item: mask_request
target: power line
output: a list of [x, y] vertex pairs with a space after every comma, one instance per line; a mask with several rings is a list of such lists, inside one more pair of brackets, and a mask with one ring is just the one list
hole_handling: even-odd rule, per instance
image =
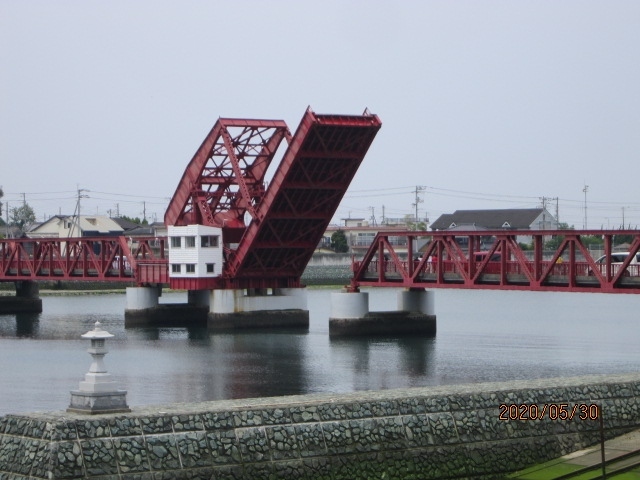
[[98, 193], [98, 194], [115, 196], [119, 197], [123, 197], [142, 198], [147, 199], [151, 198], [169, 200], [171, 199], [171, 197], [163, 196], [138, 195], [124, 194], [120, 193], [116, 193], [104, 192], [92, 190], [93, 193]]

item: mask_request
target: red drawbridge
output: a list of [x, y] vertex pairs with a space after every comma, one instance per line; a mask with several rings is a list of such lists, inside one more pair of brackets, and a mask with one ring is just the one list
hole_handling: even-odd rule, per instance
[[[166, 253], [166, 238], [98, 237], [0, 240], [0, 282], [19, 281], [62, 280], [127, 282], [141, 286], [169, 284], [174, 288], [193, 290], [207, 289], [286, 288], [299, 287], [302, 274], [381, 125], [378, 117], [366, 111], [361, 115], [319, 115], [307, 109], [295, 134], [291, 135], [285, 123], [279, 120], [219, 119], [188, 165], [165, 214], [165, 224], [169, 226], [205, 225], [221, 228], [225, 262], [220, 276], [203, 278], [170, 278]], [[413, 289], [438, 288], [479, 288], [621, 293], [640, 293], [640, 231], [501, 231], [472, 232], [387, 232], [379, 234], [362, 260], [354, 263], [353, 291], [362, 286], [403, 287]], [[584, 236], [601, 236], [604, 240], [604, 261], [596, 261], [583, 243]], [[630, 238], [626, 261], [611, 262], [614, 240], [622, 233]], [[281, 148], [284, 153], [268, 186], [265, 182], [268, 168]], [[544, 252], [545, 240], [561, 234], [563, 240], [554, 252]], [[517, 235], [529, 235], [532, 240], [532, 250], [526, 250], [518, 244]]]
[[[196, 289], [229, 288], [287, 288], [300, 286], [300, 278], [381, 125], [379, 118], [366, 111], [360, 116], [334, 115], [319, 115], [308, 109], [295, 133], [292, 137], [283, 121], [219, 119], [189, 164], [168, 207], [164, 224], [179, 226], [198, 224], [222, 228], [226, 259], [221, 277], [210, 279], [171, 278], [172, 288]], [[289, 144], [267, 188], [264, 181], [266, 172], [283, 138]], [[245, 227], [245, 216], [251, 219]]]
[[[148, 239], [128, 239], [124, 237], [0, 240], [0, 281], [69, 280], [132, 282], [140, 286], [169, 283], [174, 288], [192, 289], [283, 288], [300, 286], [300, 278], [381, 125], [378, 117], [366, 111], [361, 115], [319, 115], [308, 109], [293, 137], [282, 120], [219, 119], [187, 167], [165, 214], [165, 225], [181, 226], [197, 224], [222, 228], [225, 259], [221, 276], [213, 278], [169, 278], [164, 238]], [[265, 183], [265, 174], [284, 139], [288, 145], [268, 187]]]
[[[490, 231], [420, 232], [414, 231], [384, 232], [377, 235], [361, 261], [353, 261], [354, 273], [350, 289], [356, 291], [363, 286], [402, 287], [413, 289], [438, 288], [457, 288], [614, 293], [640, 293], [640, 231], [599, 231], [554, 230], [508, 231]], [[582, 239], [589, 236], [603, 237], [604, 255], [594, 258]], [[632, 239], [621, 258], [617, 260], [613, 247], [615, 238], [622, 235]], [[555, 250], [544, 251], [545, 239], [561, 236], [562, 240]], [[521, 234], [531, 237], [532, 249], [526, 249], [516, 240]]]

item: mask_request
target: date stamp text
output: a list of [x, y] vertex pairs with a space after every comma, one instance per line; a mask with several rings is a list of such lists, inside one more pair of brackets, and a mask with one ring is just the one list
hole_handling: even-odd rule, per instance
[[600, 413], [600, 407], [596, 404], [559, 404], [551, 403], [549, 404], [503, 404], [499, 405], [499, 419], [504, 421], [525, 420], [542, 420], [546, 418], [553, 420], [572, 421], [574, 418], [582, 420], [598, 420]]

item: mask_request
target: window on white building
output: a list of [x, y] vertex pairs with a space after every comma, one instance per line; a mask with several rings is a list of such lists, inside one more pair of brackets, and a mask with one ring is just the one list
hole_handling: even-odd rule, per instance
[[181, 237], [179, 236], [172, 236], [171, 239], [171, 247], [174, 248], [181, 248]]
[[196, 243], [195, 236], [186, 236], [185, 239], [185, 247], [188, 248], [195, 248]]
[[215, 235], [212, 235], [208, 236], [202, 236], [201, 239], [201, 247], [205, 248], [212, 247], [218, 247], [219, 243], [219, 236]]
[[209, 263], [207, 264], [206, 265], [206, 272], [209, 273], [215, 273], [215, 264], [213, 263]]
[[172, 273], [180, 273], [181, 271], [181, 265], [179, 264], [171, 264], [171, 269]]
[[186, 264], [186, 272], [189, 273], [195, 273], [195, 264]]

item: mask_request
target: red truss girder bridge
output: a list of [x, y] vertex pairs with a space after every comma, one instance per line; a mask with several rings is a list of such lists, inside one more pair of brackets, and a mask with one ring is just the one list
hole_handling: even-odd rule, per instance
[[[535, 231], [429, 232], [403, 231], [378, 233], [362, 260], [353, 262], [354, 273], [350, 288], [355, 291], [364, 286], [419, 288], [457, 288], [618, 293], [640, 293], [640, 264], [632, 260], [640, 250], [640, 231], [559, 230], [541, 231]], [[621, 264], [612, 264], [611, 258], [615, 237], [625, 234], [632, 237], [626, 260]], [[583, 242], [584, 236], [601, 236], [604, 240], [605, 261], [597, 263]], [[544, 241], [558, 235], [562, 236], [562, 241], [555, 251], [544, 251]], [[533, 250], [525, 251], [517, 241], [517, 237], [523, 235], [532, 236]], [[397, 245], [402, 245], [403, 251], [399, 254]]]
[[126, 236], [111, 237], [54, 238], [42, 239], [8, 239], [0, 240], [0, 281], [45, 281], [66, 280], [122, 282], [144, 285], [168, 283], [168, 266], [165, 254], [166, 238], [137, 238], [132, 244]]

